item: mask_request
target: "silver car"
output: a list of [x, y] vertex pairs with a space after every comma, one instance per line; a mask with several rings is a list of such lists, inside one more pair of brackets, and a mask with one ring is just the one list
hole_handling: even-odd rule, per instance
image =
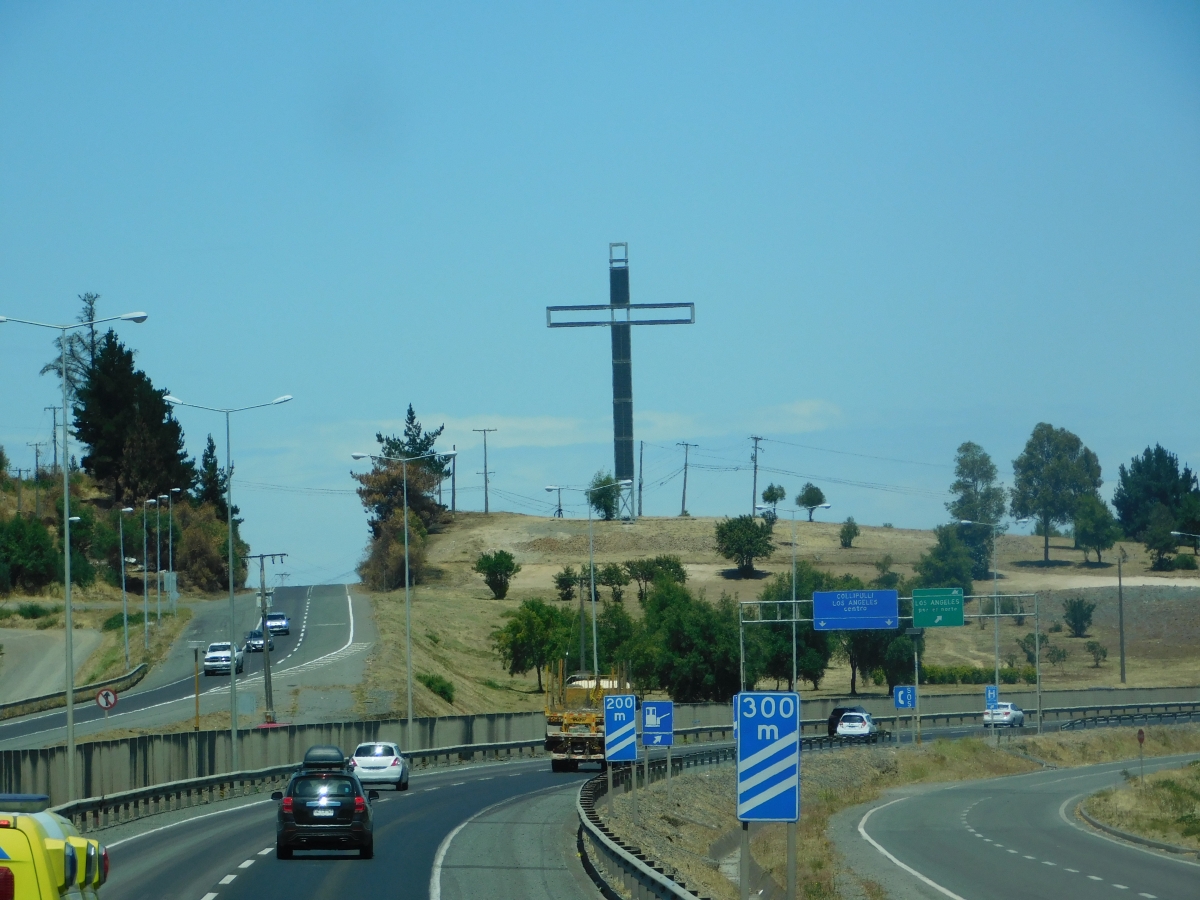
[[409, 790], [409, 765], [396, 744], [384, 742], [371, 742], [358, 745], [349, 761], [349, 767], [364, 786], [384, 783], [393, 785], [396, 790], [401, 791]]
[[1022, 709], [1011, 702], [999, 702], [995, 709], [984, 709], [983, 722], [984, 727], [1023, 727], [1025, 722], [1025, 715]]

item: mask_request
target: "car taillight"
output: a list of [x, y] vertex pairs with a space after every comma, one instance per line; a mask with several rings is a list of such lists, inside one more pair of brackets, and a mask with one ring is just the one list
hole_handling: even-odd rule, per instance
[[110, 865], [110, 860], [107, 848], [104, 848], [101, 853], [101, 884], [105, 883], [109, 875]]
[[15, 892], [15, 880], [12, 871], [6, 867], [0, 867], [0, 900], [14, 900]]
[[348, 767], [353, 770], [356, 766], [356, 762], [354, 758], [351, 758]]
[[364, 797], [360, 796], [355, 796], [355, 813], [362, 813], [366, 811], [366, 801]]
[[293, 797], [284, 797], [282, 800], [282, 811], [289, 814], [293, 813]]
[[399, 757], [395, 757], [390, 765], [394, 767], [401, 765], [401, 761]]

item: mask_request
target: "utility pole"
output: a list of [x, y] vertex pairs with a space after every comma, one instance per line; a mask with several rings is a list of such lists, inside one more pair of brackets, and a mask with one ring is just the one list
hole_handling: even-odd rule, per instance
[[52, 412], [53, 422], [53, 465], [52, 472], [57, 473], [58, 469], [58, 443], [57, 420], [57, 414], [60, 409], [56, 406], [44, 407], [44, 410]]
[[487, 434], [498, 430], [493, 428], [484, 428], [480, 429], [472, 429], [472, 430], [483, 434], [484, 450], [484, 469], [482, 473], [484, 477], [484, 486], [485, 490], [484, 503], [484, 513], [489, 515], [489, 475], [487, 453]]
[[452, 465], [451, 480], [451, 511], [453, 515], [456, 511], [456, 462], [457, 458], [456, 449], [456, 445], [452, 445], [452, 449], [455, 454], [451, 460]]
[[752, 518], [755, 514], [758, 499], [757, 484], [758, 455], [759, 451], [759, 443], [764, 439], [759, 436], [751, 436], [751, 440], [755, 443], [752, 455], [753, 469], [753, 483], [751, 513]]
[[690, 447], [699, 445], [683, 442], [677, 442], [677, 445], [684, 447], [685, 453], [685, 459], [683, 471], [683, 485], [680, 517], [687, 515], [686, 497], [688, 470], [688, 456]]
[[1120, 678], [1122, 684], [1126, 684], [1126, 667], [1124, 621], [1122, 564], [1127, 555], [1122, 545], [1118, 550], [1118, 595], [1119, 629]]
[[22, 487], [23, 485], [22, 472], [28, 473], [28, 469], [15, 468], [17, 476], [17, 513], [20, 514], [22, 510]]
[[[253, 559], [258, 559], [260, 563], [260, 590], [259, 594], [260, 608], [260, 626], [262, 631], [266, 714], [266, 723], [275, 723], [270, 656], [271, 635], [266, 623], [267, 607], [267, 594], [265, 582], [265, 562], [269, 557], [274, 564], [277, 557], [281, 563], [288, 554], [284, 553], [273, 553], [271, 554], [255, 554], [241, 557], [248, 562]], [[233, 662], [236, 662], [236, 644], [233, 649]]]
[[40, 448], [44, 446], [44, 442], [31, 442], [26, 445], [33, 448], [35, 452], [35, 466], [33, 470], [33, 474], [35, 486], [35, 516], [40, 518]]
[[637, 513], [639, 519], [642, 515], [643, 509], [642, 507], [643, 487], [644, 461], [644, 441], [640, 441], [639, 454], [638, 479], [638, 490]]

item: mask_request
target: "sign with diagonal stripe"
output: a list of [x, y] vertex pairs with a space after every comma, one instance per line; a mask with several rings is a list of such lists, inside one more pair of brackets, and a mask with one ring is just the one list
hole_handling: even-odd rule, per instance
[[742, 692], [737, 697], [736, 717], [737, 769], [737, 816], [740, 821], [793, 822], [800, 820], [800, 703], [798, 694], [793, 692]]
[[609, 695], [604, 697], [605, 739], [605, 760], [612, 762], [637, 761], [636, 728], [636, 702], [633, 694], [628, 695]]

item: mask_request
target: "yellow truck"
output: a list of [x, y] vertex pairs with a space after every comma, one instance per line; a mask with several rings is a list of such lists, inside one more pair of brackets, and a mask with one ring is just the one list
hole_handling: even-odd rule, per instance
[[26, 795], [0, 794], [0, 900], [96, 900], [101, 885], [108, 879], [108, 851], [95, 840], [81, 837], [70, 821], [48, 810], [49, 798], [43, 795]]
[[556, 672], [552, 666], [547, 683], [545, 711], [547, 732], [544, 747], [551, 760], [551, 767], [553, 772], [572, 772], [577, 770], [580, 763], [596, 763], [605, 768], [603, 699], [606, 695], [631, 693], [631, 688], [627, 678], [620, 672], [599, 678], [588, 674], [565, 676], [565, 664], [560, 661]]

